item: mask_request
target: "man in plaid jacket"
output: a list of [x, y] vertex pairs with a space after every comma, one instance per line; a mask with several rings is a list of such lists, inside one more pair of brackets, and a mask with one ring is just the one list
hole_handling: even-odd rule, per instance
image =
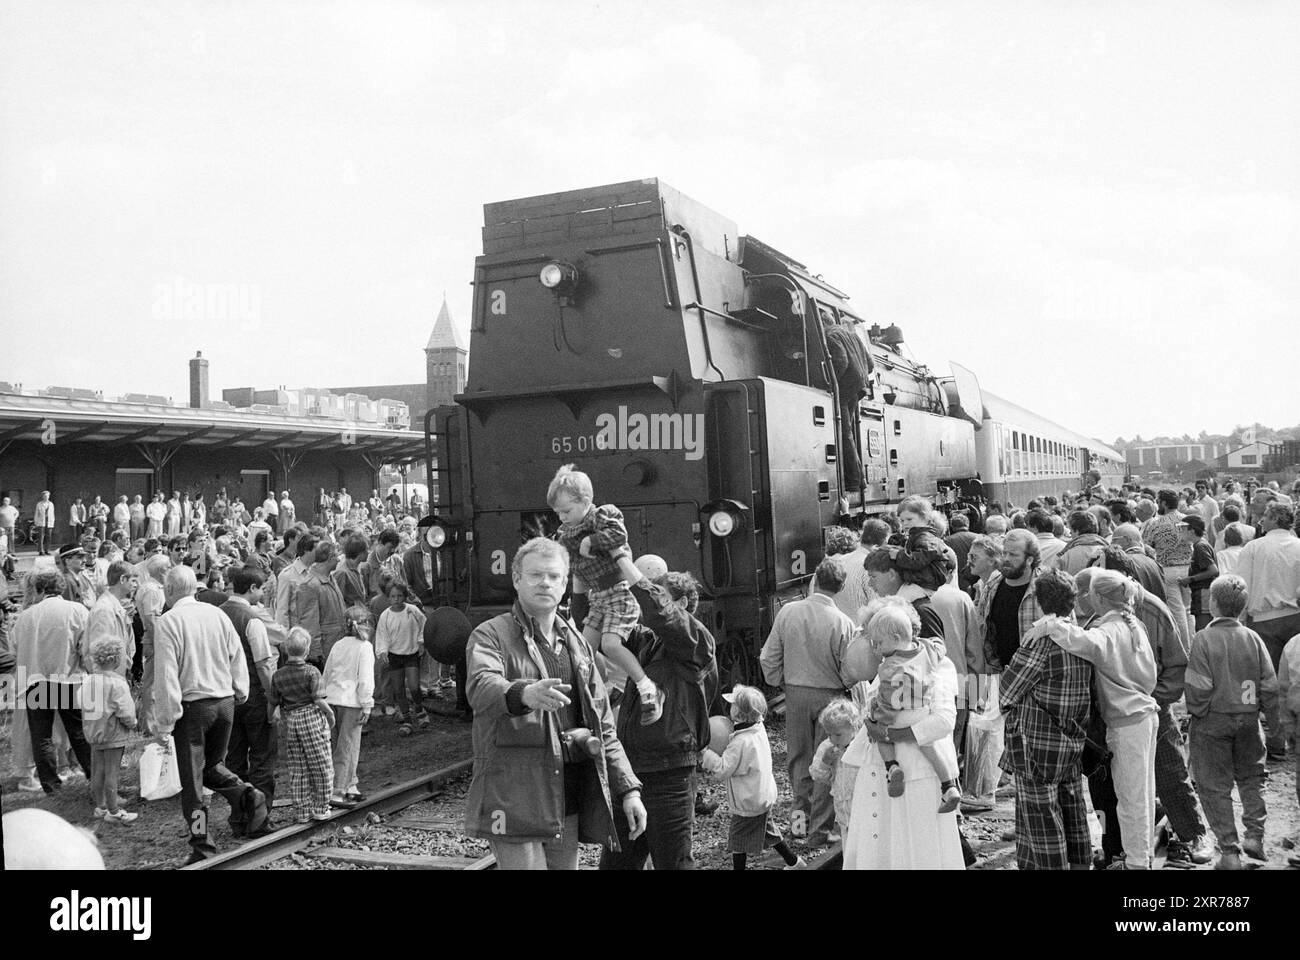
[[[1014, 775], [1016, 791], [1016, 860], [1020, 870], [1089, 870], [1092, 857], [1081, 771], [1081, 761], [1089, 712], [1092, 666], [1085, 661], [1040, 638], [1025, 641], [1014, 654], [1002, 675], [998, 701], [1005, 716], [1005, 751], [1000, 765]], [[1059, 571], [1045, 571], [1032, 584], [1038, 604], [1046, 612], [1070, 617], [1077, 591], [1072, 577]]]

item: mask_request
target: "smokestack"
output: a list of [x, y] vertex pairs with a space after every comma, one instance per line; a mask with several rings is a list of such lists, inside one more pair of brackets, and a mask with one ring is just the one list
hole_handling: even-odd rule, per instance
[[210, 407], [209, 396], [208, 361], [202, 358], [201, 351], [196, 351], [196, 356], [189, 361], [190, 393], [189, 407], [199, 409], [205, 409]]

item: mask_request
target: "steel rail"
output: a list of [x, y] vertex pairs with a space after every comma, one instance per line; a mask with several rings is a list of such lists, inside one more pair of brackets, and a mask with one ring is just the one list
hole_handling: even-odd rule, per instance
[[315, 836], [340, 827], [365, 822], [369, 814], [390, 814], [432, 797], [448, 783], [472, 771], [473, 760], [467, 759], [404, 783], [395, 785], [350, 808], [335, 810], [327, 820], [314, 820], [304, 824], [293, 824], [211, 858], [180, 868], [187, 870], [242, 870], [255, 869], [305, 848]]

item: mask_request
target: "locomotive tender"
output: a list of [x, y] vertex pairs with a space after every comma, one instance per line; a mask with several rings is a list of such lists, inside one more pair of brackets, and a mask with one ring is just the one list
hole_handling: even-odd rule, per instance
[[[989, 415], [975, 376], [957, 366], [953, 377], [939, 378], [901, 352], [901, 331], [870, 326], [849, 307], [847, 296], [788, 256], [738, 231], [734, 223], [653, 178], [486, 205], [482, 255], [476, 259], [468, 378], [464, 394], [425, 417], [431, 481], [437, 490], [434, 526], [430, 530], [442, 594], [477, 623], [512, 603], [511, 558], [524, 538], [552, 533], [559, 523], [545, 502], [547, 485], [558, 466], [571, 461], [591, 476], [597, 501], [622, 508], [634, 554], [657, 553], [674, 569], [692, 571], [704, 587], [700, 616], [719, 640], [719, 655], [736, 679], [756, 680], [753, 661], [779, 605], [801, 595], [823, 552], [823, 529], [891, 509], [907, 494], [924, 494], [944, 506], [982, 497]], [[844, 324], [867, 345], [874, 369], [856, 408], [863, 477], [844, 476], [838, 388], [823, 333], [824, 323]], [[1055, 489], [1044, 474], [1042, 493]]]

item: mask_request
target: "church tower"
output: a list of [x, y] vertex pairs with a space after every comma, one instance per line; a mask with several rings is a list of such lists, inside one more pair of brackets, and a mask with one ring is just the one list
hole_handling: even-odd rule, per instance
[[454, 396], [464, 391], [467, 372], [468, 347], [464, 336], [451, 318], [445, 296], [425, 350], [427, 361], [427, 396], [430, 409], [455, 402]]

